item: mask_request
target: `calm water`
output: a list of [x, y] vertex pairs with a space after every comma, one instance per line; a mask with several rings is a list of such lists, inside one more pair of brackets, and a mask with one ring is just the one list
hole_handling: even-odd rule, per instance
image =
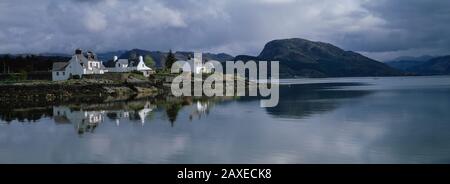
[[16, 109], [2, 109], [0, 115], [0, 163], [450, 163], [450, 77], [394, 77], [392, 78], [361, 78], [282, 80], [280, 104], [273, 108], [260, 108], [258, 99], [247, 98], [233, 99], [169, 99], [161, 101], [147, 100], [135, 100], [124, 102], [111, 102], [100, 104], [72, 104], [50, 107], [39, 107]]

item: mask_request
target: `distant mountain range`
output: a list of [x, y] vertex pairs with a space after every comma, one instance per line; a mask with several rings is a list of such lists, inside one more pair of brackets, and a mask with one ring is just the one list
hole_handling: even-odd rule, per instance
[[331, 44], [320, 42], [315, 42], [298, 38], [275, 40], [267, 43], [261, 53], [257, 56], [240, 55], [236, 56], [235, 60], [249, 61], [248, 60], [280, 61], [280, 78], [305, 77], [345, 77], [368, 76], [396, 76], [404, 73], [387, 65], [351, 51], [346, 51]]
[[97, 54], [98, 59], [102, 61], [106, 61], [110, 60], [115, 56], [120, 56], [126, 52], [128, 51], [126, 50], [120, 50], [116, 51], [112, 51], [108, 52], [98, 53]]
[[434, 57], [430, 56], [412, 57], [401, 57], [391, 61], [385, 63], [390, 66], [398, 69], [410, 74], [421, 75], [450, 75], [450, 55], [448, 56], [444, 56]]
[[[450, 56], [436, 57], [429, 56], [413, 57], [404, 56], [385, 63], [379, 62], [352, 51], [346, 51], [338, 47], [328, 43], [311, 41], [299, 38], [293, 38], [289, 39], [284, 39], [269, 41], [258, 56], [242, 55], [234, 56], [224, 53], [215, 54], [213, 53], [203, 53], [203, 60], [216, 60], [221, 62], [242, 60], [246, 62], [250, 60], [259, 61], [280, 61], [280, 78], [309, 77], [349, 77], [372, 76], [396, 76], [408, 74], [419, 75], [445, 75], [450, 74]], [[116, 56], [120, 58], [128, 58], [132, 52], [142, 56], [151, 56], [155, 62], [157, 68], [163, 67], [168, 52], [154, 51], [139, 49], [134, 49], [130, 50], [121, 50], [109, 52], [97, 53], [99, 59], [106, 62]], [[193, 52], [179, 52], [174, 52], [175, 56], [178, 60], [185, 60], [193, 56]], [[39, 56], [58, 56], [71, 57], [67, 54], [51, 53], [43, 53]]]
[[392, 67], [403, 71], [407, 71], [411, 68], [424, 63], [429, 60], [433, 58], [433, 56], [425, 55], [424, 56], [414, 57], [409, 56], [405, 56], [397, 57], [397, 58], [390, 61], [388, 61], [385, 63]]
[[[134, 52], [138, 55], [144, 56], [149, 55], [152, 57], [155, 62], [157, 68], [158, 67], [163, 67], [165, 62], [165, 59], [168, 53], [168, 52], [155, 51], [151, 51], [139, 49], [134, 49], [127, 51], [118, 56], [120, 57], [118, 58], [125, 59], [130, 57], [130, 53]], [[215, 54], [211, 53], [203, 53], [202, 55], [202, 59], [205, 60], [214, 60], [222, 62], [229, 61], [233, 61], [234, 57], [228, 54], [224, 53]], [[174, 54], [177, 60], [188, 60], [189, 57], [193, 57], [194, 53], [195, 52], [187, 52], [177, 51], [179, 52], [174, 52]]]
[[[145, 56], [150, 55], [153, 59], [155, 61], [156, 67], [164, 67], [165, 59], [168, 53], [169, 52], [153, 51], [146, 50], [140, 49], [132, 49], [130, 50], [122, 50], [106, 52], [96, 53], [99, 60], [106, 62], [107, 61], [112, 60], [114, 56], [118, 56], [118, 58], [123, 59], [128, 59], [133, 51], [139, 56]], [[222, 62], [229, 61], [233, 61], [234, 57], [228, 54], [224, 53], [215, 54], [213, 53], [203, 53], [201, 57], [205, 60], [214, 60]], [[194, 52], [187, 52], [179, 51], [174, 53], [177, 60], [188, 60], [189, 57], [193, 57]], [[72, 55], [67, 54], [55, 53], [43, 53], [39, 56], [62, 56], [69, 57]]]

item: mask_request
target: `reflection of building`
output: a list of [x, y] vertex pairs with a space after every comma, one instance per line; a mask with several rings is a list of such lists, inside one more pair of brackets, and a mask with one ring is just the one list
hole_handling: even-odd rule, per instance
[[206, 112], [208, 109], [208, 103], [203, 102], [205, 103], [203, 103], [199, 101], [197, 101], [197, 105], [196, 108], [197, 106], [197, 111], [202, 112]]
[[141, 120], [142, 125], [144, 125], [145, 121], [145, 118], [152, 112], [155, 107], [153, 106], [148, 102], [147, 102], [144, 107], [144, 108], [138, 111], [138, 114]]
[[154, 105], [150, 104], [150, 102], [146, 102], [142, 107], [137, 110], [93, 110], [73, 109], [63, 106], [57, 106], [53, 107], [53, 115], [55, 123], [62, 124], [68, 124], [72, 123], [80, 134], [89, 131], [93, 131], [99, 124], [105, 120], [105, 116], [112, 120], [119, 126], [121, 120], [125, 119], [134, 120], [140, 120], [141, 124], [144, 126], [146, 117], [151, 114], [151, 113], [155, 107]]
[[[78, 110], [80, 111], [73, 110], [67, 107], [61, 106], [56, 106], [58, 107], [53, 107], [53, 111], [55, 119], [55, 121], [57, 120], [68, 121], [72, 123], [85, 122], [91, 124], [95, 124], [100, 123], [103, 119], [103, 111], [86, 111]], [[57, 122], [60, 123], [64, 123], [62, 122]]]
[[54, 119], [56, 123], [73, 123], [75, 127], [79, 133], [83, 133], [89, 131], [93, 131], [97, 125], [103, 121], [103, 111], [86, 111], [78, 110], [80, 111], [73, 110], [67, 107], [59, 106], [57, 107], [53, 107], [53, 111]]
[[189, 118], [192, 120], [194, 116], [197, 116], [197, 118], [201, 118], [203, 114], [209, 114], [209, 111], [212, 105], [208, 102], [210, 101], [197, 101], [195, 107], [194, 105], [194, 109]]
[[107, 117], [113, 120], [115, 120], [116, 125], [119, 126], [122, 119], [136, 120], [136, 119], [140, 120], [142, 125], [146, 124], [145, 123], [145, 118], [149, 115], [150, 115], [153, 110], [156, 107], [149, 102], [146, 102], [142, 109], [136, 110], [122, 110], [108, 111], [106, 114]]

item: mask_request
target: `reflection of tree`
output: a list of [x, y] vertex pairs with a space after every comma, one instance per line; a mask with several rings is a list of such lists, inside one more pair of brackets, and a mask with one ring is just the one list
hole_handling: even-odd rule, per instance
[[174, 122], [177, 120], [178, 112], [185, 106], [190, 106], [194, 109], [193, 110], [189, 116], [189, 120], [193, 120], [194, 116], [196, 116], [199, 118], [204, 114], [209, 114], [210, 110], [214, 105], [214, 104], [219, 102], [229, 100], [234, 98], [218, 97], [212, 97], [214, 98], [206, 97], [172, 97], [170, 98], [166, 98], [162, 106], [163, 106], [166, 112], [168, 119], [172, 126], [174, 126]]
[[173, 128], [174, 124], [177, 119], [178, 113], [183, 107], [184, 106], [193, 104], [192, 103], [192, 97], [167, 97], [163, 100], [158, 102], [157, 104], [165, 109], [166, 115]]
[[4, 107], [0, 109], [0, 120], [4, 121], [9, 123], [10, 122], [14, 120], [18, 120], [20, 122], [26, 122], [24, 121], [34, 122], [42, 118], [43, 117], [51, 117], [52, 115], [52, 108], [50, 107], [30, 108], [17, 109], [13, 109], [5, 107]]
[[175, 104], [170, 104], [165, 107], [167, 116], [168, 117], [172, 127], [173, 127], [175, 121], [176, 121], [179, 110], [182, 108], [182, 105], [178, 103], [173, 103]]
[[80, 122], [76, 125], [76, 127], [77, 133], [81, 135], [82, 134], [86, 133], [87, 132], [93, 133], [98, 124], [99, 123], [90, 123], [84, 120]]

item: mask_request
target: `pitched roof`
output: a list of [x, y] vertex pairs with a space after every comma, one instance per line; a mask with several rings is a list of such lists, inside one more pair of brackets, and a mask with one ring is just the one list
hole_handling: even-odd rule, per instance
[[129, 63], [128, 59], [119, 59], [115, 62], [117, 62], [123, 65], [126, 64], [128, 65]]
[[64, 71], [64, 70], [69, 63], [70, 62], [54, 62], [52, 66], [52, 71]]
[[77, 54], [75, 55], [78, 60], [78, 62], [83, 63], [81, 62], [87, 61], [87, 58], [82, 54]]

